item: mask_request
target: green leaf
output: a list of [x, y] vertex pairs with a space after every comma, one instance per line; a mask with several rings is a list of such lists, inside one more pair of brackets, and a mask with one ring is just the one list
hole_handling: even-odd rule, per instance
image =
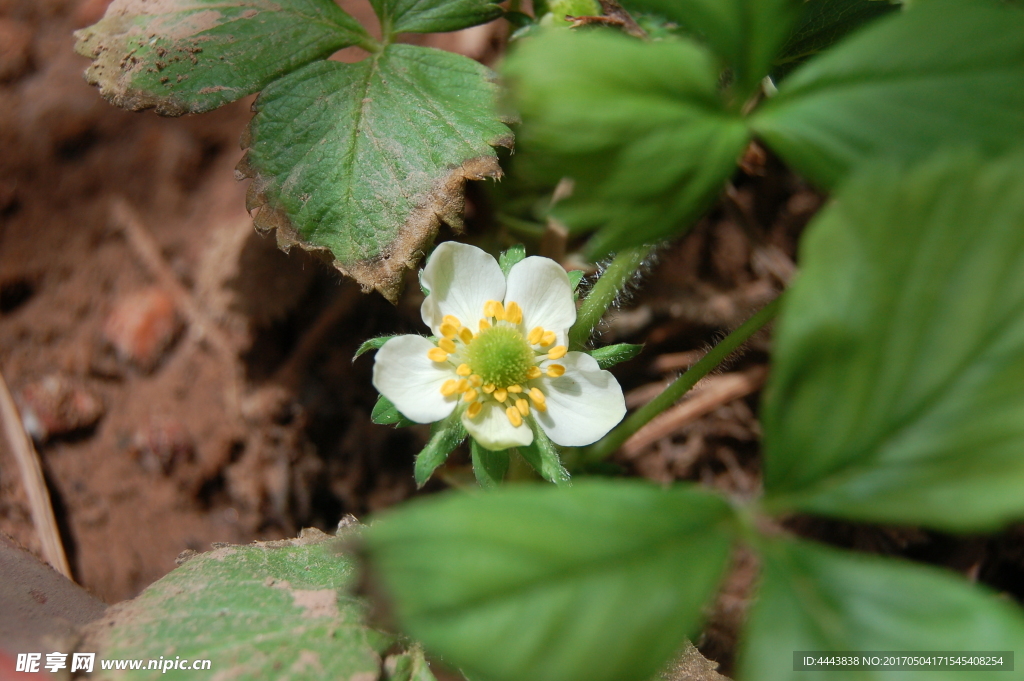
[[1006, 520], [1024, 516], [1024, 284], [1024, 154], [988, 164], [969, 154], [946, 154], [914, 168], [892, 162], [871, 164], [855, 176], [806, 232], [800, 253], [801, 275], [786, 300], [776, 333], [772, 374], [763, 409], [766, 505], [772, 509], [796, 510], [878, 522], [922, 525], [956, 531], [994, 528]]
[[506, 61], [505, 73], [509, 76], [524, 123], [521, 134], [527, 162], [552, 181], [569, 174], [576, 182], [573, 196], [557, 205], [555, 211], [574, 231], [603, 228], [589, 247], [594, 255], [668, 237], [684, 231], [716, 197], [726, 179], [735, 171], [736, 161], [747, 143], [748, 133], [742, 120], [726, 112], [718, 90], [718, 72], [703, 48], [684, 40], [646, 44], [620, 35], [604, 32], [577, 33], [559, 30], [525, 43]]
[[416, 424], [400, 413], [395, 405], [383, 395], [379, 395], [371, 414], [371, 421], [376, 424], [381, 425], [394, 425], [400, 428]]
[[369, 0], [381, 22], [383, 35], [390, 38], [399, 33], [407, 32], [426, 33], [454, 31], [485, 23], [502, 16], [504, 11], [494, 0]]
[[795, 540], [777, 539], [765, 542], [761, 583], [741, 651], [740, 678], [750, 681], [849, 681], [897, 678], [909, 681], [924, 681], [940, 678], [944, 681], [972, 681], [985, 676], [976, 670], [878, 672], [846, 671], [837, 668], [793, 672], [793, 651], [863, 652], [868, 651], [1013, 651], [1024, 638], [1024, 619], [1020, 609], [953, 574], [930, 567], [852, 553]]
[[490, 70], [463, 56], [418, 46], [396, 44], [354, 65], [329, 60], [312, 64], [268, 86], [257, 100], [245, 143], [249, 148], [238, 169], [252, 179], [248, 200], [249, 210], [258, 209], [255, 224], [263, 230], [276, 229], [279, 243], [322, 252], [341, 270], [369, 289], [375, 289], [395, 301], [406, 269], [414, 264], [435, 236], [441, 220], [460, 228], [465, 180], [501, 176], [493, 145], [511, 145], [511, 132], [496, 116], [494, 105], [496, 90]]
[[798, 0], [628, 0], [623, 3], [626, 9], [655, 13], [675, 21], [687, 32], [704, 40], [714, 53], [732, 69], [741, 89], [741, 97], [745, 98], [768, 72], [770, 66], [800, 15], [802, 2]]
[[531, 445], [517, 448], [519, 452], [528, 463], [545, 479], [558, 485], [568, 485], [570, 481], [570, 475], [562, 464], [558, 448], [532, 418], [528, 420], [534, 433], [534, 439]]
[[514, 265], [525, 259], [526, 255], [525, 247], [520, 243], [511, 247], [507, 250], [501, 253], [499, 257], [499, 264], [506, 278]]
[[363, 342], [357, 350], [353, 357], [353, 361], [370, 350], [378, 350], [389, 340], [396, 337], [399, 334], [392, 334], [390, 335], [382, 336], [369, 339]]
[[396, 615], [410, 634], [470, 676], [505, 681], [634, 681], [650, 677], [696, 627], [703, 603], [712, 595], [725, 569], [730, 547], [731, 509], [723, 499], [688, 486], [664, 490], [648, 484], [588, 480], [566, 490], [528, 484], [510, 485], [487, 494], [447, 494], [414, 501], [375, 522], [366, 535], [373, 565], [394, 598]]
[[779, 93], [751, 118], [752, 129], [791, 165], [825, 187], [839, 182], [855, 164], [873, 156], [886, 155], [906, 159], [922, 157], [941, 146], [973, 145], [998, 154], [1024, 140], [1024, 24], [1024, 10], [988, 0], [930, 0], [878, 21], [801, 67], [781, 84]]
[[799, 62], [831, 46], [855, 30], [878, 18], [899, 10], [899, 4], [883, 0], [810, 0], [804, 3], [802, 15], [796, 27], [781, 50], [781, 56], [775, 61], [776, 67], [772, 73], [787, 72]]
[[157, 3], [134, 0], [115, 0], [98, 23], [76, 32], [76, 52], [95, 61], [86, 72], [86, 80], [100, 88], [101, 95], [115, 105], [132, 111], [155, 107], [158, 114], [174, 116], [208, 111], [262, 89], [268, 83], [313, 61], [326, 57], [345, 46], [373, 43], [366, 31], [348, 14], [330, 0], [167, 0]]
[[622, 343], [594, 349], [588, 353], [598, 362], [601, 369], [607, 369], [620, 363], [631, 360], [640, 354], [644, 346], [641, 344]]
[[89, 626], [84, 650], [98, 650], [102, 659], [125, 658], [211, 660], [210, 672], [137, 669], [131, 672], [102, 672], [98, 663], [91, 679], [121, 679], [207, 678], [230, 671], [231, 679], [250, 680], [265, 679], [271, 669], [275, 679], [331, 678], [336, 679], [378, 678], [379, 656], [392, 641], [362, 624], [363, 606], [347, 593], [354, 584], [354, 562], [339, 552], [338, 540], [316, 530], [304, 530], [300, 539], [256, 543], [248, 546], [226, 546], [192, 558], [153, 584], [134, 599], [111, 608], [104, 617]]
[[481, 487], [485, 489], [496, 489], [501, 483], [508, 470], [510, 461], [508, 450], [492, 451], [480, 446], [476, 441], [471, 439], [470, 443], [472, 464], [475, 476]]
[[418, 487], [425, 485], [433, 473], [447, 458], [452, 451], [465, 440], [467, 434], [461, 422], [459, 410], [456, 410], [447, 418], [432, 425], [432, 435], [426, 446], [416, 457], [414, 469], [414, 476]]

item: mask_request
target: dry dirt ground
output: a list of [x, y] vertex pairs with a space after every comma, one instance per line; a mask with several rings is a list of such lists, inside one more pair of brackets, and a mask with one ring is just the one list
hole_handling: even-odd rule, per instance
[[[35, 436], [75, 580], [108, 604], [131, 597], [171, 569], [182, 550], [207, 550], [212, 542], [246, 542], [292, 536], [303, 525], [331, 529], [346, 512], [362, 517], [413, 495], [412, 457], [426, 439], [424, 427], [397, 430], [371, 424], [370, 358], [351, 361], [361, 341], [381, 333], [419, 332], [419, 295], [413, 285], [395, 308], [299, 252], [287, 256], [253, 232], [244, 207], [244, 185], [234, 181], [239, 135], [249, 116], [249, 99], [205, 115], [173, 119], [111, 108], [81, 77], [88, 61], [73, 54], [71, 32], [100, 18], [104, 0], [0, 0], [0, 368]], [[645, 342], [644, 355], [616, 369], [632, 407], [642, 404], [732, 327], [777, 294], [793, 273], [797, 237], [822, 199], [770, 160], [754, 158], [716, 210], [687, 237], [661, 251], [603, 329], [601, 342]], [[695, 480], [741, 495], [756, 495], [759, 484], [757, 403], [770, 351], [770, 334], [760, 334], [683, 408], [630, 442], [612, 460], [613, 471], [658, 481]], [[908, 529], [860, 527], [797, 518], [792, 529], [826, 541], [881, 553], [897, 553], [959, 569], [1019, 598], [1024, 597], [1024, 527], [993, 537], [954, 538]], [[757, 565], [738, 554], [735, 570], [713, 609], [701, 650], [728, 665]], [[40, 550], [18, 470], [6, 448], [0, 450], [0, 529], [34, 552]], [[441, 44], [479, 58], [495, 53], [487, 33], [441, 37]], [[469, 239], [481, 235], [486, 190], [475, 186], [470, 193]], [[467, 477], [465, 453], [457, 453], [441, 476], [454, 483]], [[436, 480], [424, 492], [446, 487]]]

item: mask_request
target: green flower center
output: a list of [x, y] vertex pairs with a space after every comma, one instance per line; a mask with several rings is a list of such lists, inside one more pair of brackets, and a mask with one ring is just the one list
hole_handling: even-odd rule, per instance
[[521, 385], [526, 382], [529, 369], [535, 365], [535, 355], [529, 343], [517, 329], [509, 326], [496, 326], [483, 330], [467, 347], [468, 363], [473, 373], [480, 376], [484, 384], [492, 384], [498, 387], [506, 387], [510, 385]]

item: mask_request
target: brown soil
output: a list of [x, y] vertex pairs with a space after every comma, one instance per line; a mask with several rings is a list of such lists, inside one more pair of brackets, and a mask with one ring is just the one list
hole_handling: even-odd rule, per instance
[[[200, 116], [166, 119], [147, 113], [127, 113], [111, 107], [81, 78], [88, 61], [73, 54], [71, 31], [101, 17], [105, 0], [0, 0], [0, 369], [24, 408], [39, 411], [39, 449], [76, 580], [108, 604], [129, 598], [171, 569], [182, 550], [207, 550], [212, 542], [242, 543], [293, 536], [303, 525], [331, 529], [346, 512], [360, 517], [413, 495], [412, 459], [427, 437], [424, 426], [399, 430], [371, 424], [370, 358], [351, 359], [362, 340], [382, 333], [420, 332], [418, 293], [413, 285], [393, 307], [297, 250], [287, 257], [254, 233], [244, 207], [245, 186], [233, 179], [240, 133], [249, 117], [249, 99]], [[646, 342], [644, 355], [615, 370], [636, 405], [779, 291], [792, 272], [797, 238], [822, 199], [768, 158], [767, 166], [737, 178], [735, 192], [691, 234], [654, 258], [641, 290], [627, 296], [603, 329], [603, 342]], [[617, 471], [658, 481], [697, 480], [741, 496], [755, 495], [759, 486], [757, 390], [612, 459]], [[1024, 598], [1024, 533], [1018, 528], [993, 538], [953, 538], [926, 533], [795, 519], [792, 529], [823, 540], [882, 553], [900, 553], [951, 567]], [[749, 556], [738, 555], [733, 576], [717, 603], [701, 647], [711, 658], [729, 662], [757, 566]], [[0, 529], [35, 552], [39, 549], [19, 475], [9, 452], [0, 448]], [[764, 333], [722, 371], [730, 374], [767, 365], [770, 337]], [[139, 215], [135, 228], [159, 246], [155, 265], [133, 241], [114, 205], [127, 205]], [[462, 33], [444, 38], [446, 46], [477, 56], [494, 53], [486, 36]], [[469, 233], [478, 235], [487, 195], [481, 187], [470, 187]], [[442, 473], [450, 482], [465, 479], [467, 457], [461, 452]]]

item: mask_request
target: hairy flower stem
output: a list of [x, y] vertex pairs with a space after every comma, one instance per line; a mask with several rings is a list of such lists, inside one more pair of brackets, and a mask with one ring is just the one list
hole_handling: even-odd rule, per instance
[[620, 251], [594, 285], [578, 312], [576, 321], [569, 331], [569, 350], [583, 350], [593, 330], [626, 284], [634, 275], [643, 261], [653, 250], [654, 246], [641, 246]]
[[595, 444], [577, 451], [576, 459], [578, 464], [594, 463], [605, 459], [615, 452], [626, 440], [656, 416], [671, 406], [703, 378], [777, 315], [782, 295], [760, 310], [713, 348], [693, 366], [679, 377], [655, 398], [628, 417], [616, 428]]

